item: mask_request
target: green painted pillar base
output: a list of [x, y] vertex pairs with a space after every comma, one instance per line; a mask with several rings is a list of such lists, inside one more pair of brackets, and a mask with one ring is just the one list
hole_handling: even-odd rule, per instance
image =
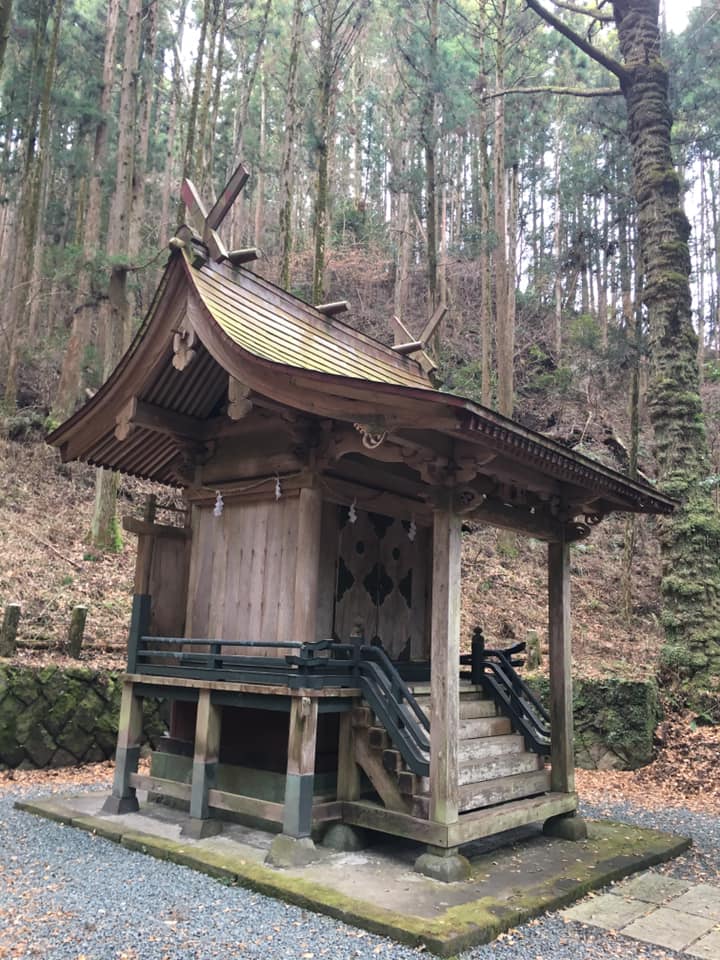
[[139, 810], [139, 805], [133, 789], [132, 794], [121, 798], [111, 795], [107, 798], [101, 810], [102, 814], [117, 815], [136, 812]]
[[190, 817], [183, 825], [181, 829], [181, 835], [193, 839], [202, 839], [216, 835], [222, 832], [223, 824], [221, 820], [213, 818], [204, 818]]
[[572, 841], [579, 841], [587, 839], [587, 826], [585, 820], [575, 814], [563, 814], [547, 819], [543, 826], [543, 833], [545, 836]]

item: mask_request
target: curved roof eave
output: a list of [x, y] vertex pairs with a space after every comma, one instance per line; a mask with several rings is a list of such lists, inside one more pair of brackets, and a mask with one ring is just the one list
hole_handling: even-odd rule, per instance
[[[125, 355], [99, 392], [47, 438], [50, 444], [61, 446], [91, 424], [93, 439], [113, 429], [118, 408], [149, 378], [167, 353], [173, 313], [167, 305], [183, 286], [187, 292], [186, 309], [197, 335], [212, 357], [228, 374], [247, 383], [256, 392], [310, 414], [353, 422], [376, 422], [419, 429], [427, 428], [498, 450], [511, 459], [560, 480], [594, 491], [600, 490], [627, 504], [626, 508], [656, 513], [669, 513], [676, 502], [644, 483], [635, 481], [505, 417], [464, 398], [434, 390], [417, 364], [360, 334], [355, 338], [345, 332], [343, 368], [353, 370], [353, 356], [362, 354], [356, 373], [365, 371], [366, 349], [371, 373], [391, 367], [400, 383], [295, 365], [252, 352], [246, 335], [240, 344], [214, 314], [213, 306], [198, 289], [196, 271], [181, 252], [171, 256], [147, 316]], [[306, 324], [305, 313], [313, 323], [312, 308], [281, 290], [283, 302], [300, 315], [300, 324]], [[319, 314], [324, 346], [335, 325]], [[88, 459], [89, 443], [85, 455], [78, 451], [73, 458]], [[272, 285], [252, 283], [253, 289]]]

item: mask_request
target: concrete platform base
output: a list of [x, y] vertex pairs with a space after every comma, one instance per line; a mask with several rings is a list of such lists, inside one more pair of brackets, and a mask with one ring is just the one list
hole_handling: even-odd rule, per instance
[[[690, 841], [655, 831], [605, 821], [588, 823], [588, 839], [574, 842], [542, 835], [540, 824], [471, 844], [461, 849], [469, 864], [469, 875], [463, 883], [445, 883], [413, 871], [421, 847], [416, 843], [387, 837], [365, 851], [349, 852], [316, 847], [313, 862], [278, 869], [263, 862], [276, 842], [292, 839], [226, 822], [221, 835], [195, 840], [181, 833], [189, 817], [162, 804], [143, 804], [136, 813], [109, 815], [102, 812], [104, 796], [94, 793], [79, 796], [17, 802], [17, 808], [87, 830], [134, 850], [183, 865], [330, 916], [445, 957], [493, 939], [502, 932], [548, 910], [569, 906], [590, 891], [678, 855], [688, 848]], [[295, 840], [299, 850], [310, 846]]]

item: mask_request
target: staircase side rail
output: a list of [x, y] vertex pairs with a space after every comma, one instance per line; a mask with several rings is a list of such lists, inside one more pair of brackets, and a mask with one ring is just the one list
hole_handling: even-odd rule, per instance
[[502, 664], [504, 673], [509, 677], [517, 694], [529, 702], [536, 714], [538, 714], [546, 724], [550, 724], [550, 716], [543, 704], [515, 669], [517, 662], [510, 659], [506, 650], [485, 650], [486, 659], [495, 658]]
[[482, 680], [485, 690], [494, 698], [496, 702], [509, 716], [515, 728], [523, 735], [527, 748], [541, 755], [548, 755], [550, 747], [550, 731], [546, 726], [533, 712], [531, 706], [518, 695], [510, 683], [501, 666], [496, 662], [489, 660]]
[[395, 666], [381, 647], [363, 646], [359, 650], [360, 660], [371, 660], [379, 664], [387, 677], [391, 679], [393, 694], [398, 701], [407, 703], [421, 726], [429, 733], [430, 729], [430, 722], [427, 716], [417, 702], [412, 691], [403, 679]]
[[373, 711], [382, 722], [394, 746], [400, 753], [409, 769], [421, 776], [429, 776], [429, 742], [422, 749], [417, 741], [417, 731], [402, 715], [396, 702], [394, 709], [389, 707], [387, 697], [382, 696], [382, 687], [378, 680], [380, 672], [376, 663], [366, 663], [360, 677], [360, 685], [364, 696]]

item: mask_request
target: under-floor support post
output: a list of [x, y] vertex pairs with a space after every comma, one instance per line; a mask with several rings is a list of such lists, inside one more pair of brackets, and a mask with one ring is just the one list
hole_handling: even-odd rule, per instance
[[309, 837], [311, 833], [318, 708], [317, 698], [303, 697], [294, 697], [291, 706], [288, 746], [288, 757], [285, 794], [283, 832], [292, 837]]
[[190, 807], [190, 823], [182, 831], [187, 835], [198, 837], [208, 836], [219, 832], [222, 827], [220, 820], [212, 819], [208, 803], [208, 792], [216, 781], [220, 742], [221, 726], [221, 708], [212, 703], [211, 690], [200, 690], [199, 694], [197, 712]]
[[352, 710], [341, 714], [339, 718], [338, 767], [337, 780], [337, 799], [343, 801], [354, 801], [360, 798], [360, 769], [355, 759], [355, 748]]
[[105, 802], [102, 812], [110, 814], [121, 814], [139, 810], [135, 788], [130, 786], [130, 776], [137, 771], [142, 734], [142, 722], [143, 718], [142, 699], [135, 694], [133, 681], [125, 681], [122, 692], [113, 784], [112, 792]]

